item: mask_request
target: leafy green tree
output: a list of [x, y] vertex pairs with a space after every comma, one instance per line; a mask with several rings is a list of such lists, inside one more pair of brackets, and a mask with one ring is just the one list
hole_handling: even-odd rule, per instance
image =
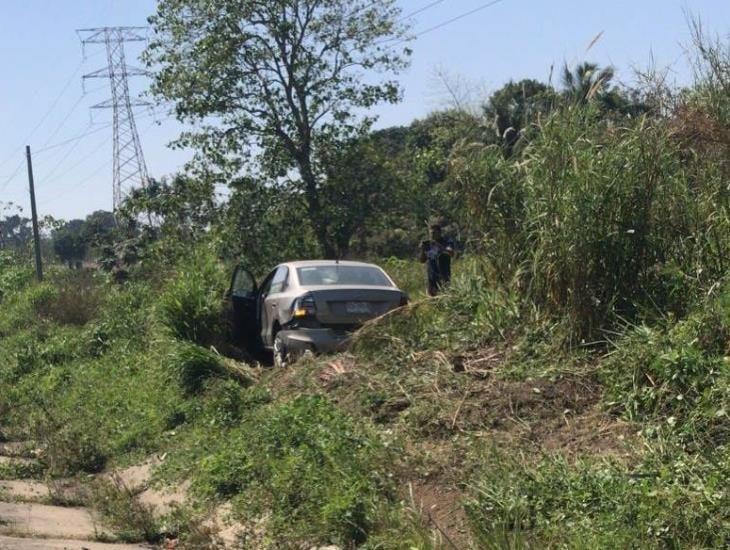
[[414, 160], [418, 168], [418, 172], [424, 183], [430, 187], [444, 181], [448, 171], [448, 162], [451, 151], [455, 143], [462, 140], [471, 141], [482, 141], [485, 137], [484, 127], [478, 117], [460, 110], [452, 109], [434, 112], [423, 119], [417, 120], [411, 124], [406, 142], [407, 150], [406, 154]]
[[221, 256], [241, 262], [254, 271], [259, 271], [273, 266], [280, 262], [295, 259], [313, 259], [318, 256], [319, 252], [307, 212], [307, 206], [298, 190], [275, 185], [268, 181], [251, 178], [237, 178], [230, 183], [231, 193], [221, 210], [218, 222], [213, 225], [212, 231], [219, 243]]
[[215, 215], [217, 207], [215, 199], [215, 182], [204, 174], [193, 175], [177, 174], [171, 178], [151, 181], [147, 187], [134, 190], [124, 203], [120, 215], [127, 221], [148, 218], [154, 221], [154, 227], [147, 230], [156, 230], [163, 236], [171, 236], [185, 242], [187, 246], [207, 232]]
[[31, 219], [23, 217], [17, 214], [6, 216], [6, 217], [0, 220], [0, 249], [19, 249], [30, 243], [32, 238]]
[[352, 238], [356, 235], [362, 240], [366, 238], [367, 234], [379, 230], [379, 222], [385, 214], [393, 209], [397, 200], [397, 190], [400, 182], [390, 162], [379, 150], [373, 139], [361, 139], [323, 152], [321, 160], [326, 172], [321, 191], [323, 206], [329, 221], [329, 238], [336, 248], [337, 257], [346, 257], [350, 250]]
[[106, 245], [113, 239], [117, 224], [112, 212], [102, 210], [98, 210], [87, 216], [83, 225], [82, 235], [88, 245], [94, 247]]
[[336, 254], [320, 192], [325, 169], [316, 162], [319, 150], [360, 135], [372, 120], [356, 114], [381, 102], [396, 102], [400, 95], [396, 81], [364, 77], [365, 73], [394, 74], [406, 66], [409, 51], [404, 45], [406, 25], [398, 20], [400, 12], [393, 0], [245, 0], [160, 0], [156, 14], [149, 19], [156, 35], [145, 55], [149, 65], [157, 69], [153, 91], [162, 99], [175, 102], [178, 119], [194, 123], [214, 119], [217, 124], [182, 136], [180, 143], [195, 147], [208, 162], [234, 175], [250, 158], [256, 160], [256, 167], [267, 179], [289, 179], [301, 193], [318, 240], [327, 257]]
[[610, 84], [615, 75], [613, 68], [609, 67], [601, 69], [596, 63], [584, 62], [572, 70], [566, 64], [563, 68], [562, 81], [566, 97], [576, 103], [583, 104], [606, 93], [610, 88]]
[[650, 106], [641, 98], [641, 94], [636, 90], [622, 89], [611, 84], [615, 76], [613, 68], [609, 67], [601, 69], [596, 63], [584, 62], [571, 71], [566, 64], [563, 69], [562, 81], [564, 88], [564, 95], [569, 102], [583, 105], [589, 103], [596, 103], [602, 110], [603, 114], [614, 113], [635, 117], [650, 111]]
[[518, 82], [510, 81], [491, 95], [483, 109], [484, 115], [491, 123], [496, 131], [498, 142], [502, 144], [507, 154], [511, 154], [515, 144], [521, 136], [523, 131], [542, 114], [548, 113], [554, 108], [557, 96], [552, 87], [533, 79], [525, 79]]
[[[482, 143], [487, 137], [486, 129], [478, 117], [460, 110], [452, 109], [433, 113], [406, 126], [391, 127], [372, 132], [367, 139], [358, 141], [358, 147], [366, 147], [359, 155], [352, 155], [347, 148], [341, 148], [340, 159], [342, 177], [336, 187], [342, 195], [338, 203], [340, 212], [332, 219], [343, 219], [347, 211], [349, 231], [339, 235], [351, 234], [350, 248], [359, 255], [374, 254], [380, 256], [412, 256], [417, 250], [418, 243], [423, 239], [427, 221], [433, 217], [442, 217], [450, 223], [460, 219], [460, 198], [446, 185], [454, 146], [461, 141]], [[351, 188], [357, 191], [358, 197], [347, 196], [344, 192], [348, 181], [359, 180]], [[331, 174], [333, 181], [338, 181], [337, 175]]]
[[73, 267], [74, 263], [82, 261], [85, 258], [87, 250], [87, 242], [83, 234], [84, 228], [84, 220], [76, 219], [68, 222], [59, 229], [52, 232], [53, 247], [55, 252], [61, 260], [68, 263], [69, 267]]
[[409, 220], [409, 229], [418, 243], [422, 237], [428, 220], [434, 217], [444, 218], [447, 222], [454, 222], [461, 217], [460, 198], [451, 192], [446, 184], [449, 174], [453, 150], [456, 144], [463, 142], [483, 142], [488, 139], [486, 129], [479, 117], [459, 110], [448, 110], [434, 113], [411, 124], [405, 152], [401, 168], [404, 184], [401, 190], [400, 207]]

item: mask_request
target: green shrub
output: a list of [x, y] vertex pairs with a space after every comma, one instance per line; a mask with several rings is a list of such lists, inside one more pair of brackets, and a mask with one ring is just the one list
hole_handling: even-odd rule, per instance
[[504, 340], [507, 333], [516, 325], [520, 318], [520, 307], [517, 295], [510, 288], [494, 283], [488, 262], [478, 257], [466, 257], [454, 265], [454, 274], [449, 288], [436, 299], [417, 300], [408, 306], [366, 325], [358, 332], [353, 340], [352, 350], [359, 356], [368, 359], [381, 359], [389, 363], [405, 360], [415, 351], [436, 350], [447, 352], [459, 352], [476, 349], [480, 346]]
[[254, 386], [250, 388], [243, 388], [239, 382], [229, 379], [213, 379], [205, 385], [205, 392], [202, 399], [195, 399], [188, 402], [185, 409], [185, 417], [198, 424], [214, 427], [234, 427], [259, 407], [269, 403], [272, 399], [270, 392], [262, 386]]
[[3, 299], [0, 318], [0, 337], [9, 336], [23, 329], [37, 327], [39, 321], [36, 311], [36, 305], [53, 299], [55, 295], [55, 288], [48, 283], [28, 285], [14, 293], [8, 295]]
[[408, 294], [411, 301], [419, 299], [425, 295], [426, 289], [426, 272], [424, 266], [416, 262], [412, 259], [408, 260], [400, 259], [395, 257], [391, 257], [381, 261], [374, 260], [385, 269], [388, 274], [392, 277], [400, 289], [404, 291]]
[[653, 327], [641, 326], [631, 328], [616, 344], [616, 349], [602, 367], [601, 374], [608, 389], [608, 401], [632, 420], [647, 422], [654, 427], [644, 430], [649, 434], [656, 430], [665, 435], [676, 435], [701, 446], [722, 444], [730, 441], [730, 431], [727, 422], [730, 405], [730, 312], [730, 288], [710, 300], [687, 318], [680, 321], [670, 319]]
[[33, 271], [30, 263], [18, 255], [3, 251], [0, 251], [0, 302], [2, 302], [4, 297], [10, 295], [19, 291], [33, 280]]
[[223, 298], [226, 283], [225, 274], [214, 258], [200, 255], [187, 260], [181, 259], [176, 276], [166, 287], [159, 299], [157, 306], [157, 313], [161, 322], [173, 337], [204, 345], [215, 343], [227, 337], [228, 329], [224, 321]]
[[730, 239], [722, 238], [713, 243], [718, 223], [727, 226], [727, 216], [719, 216], [715, 198], [722, 181], [708, 169], [698, 181], [691, 181], [682, 150], [670, 139], [670, 129], [660, 123], [643, 119], [621, 128], [608, 128], [590, 111], [567, 111], [550, 118], [525, 156], [525, 219], [529, 243], [530, 293], [538, 302], [557, 307], [569, 314], [579, 335], [589, 336], [612, 320], [612, 315], [634, 316], [641, 303], [662, 308], [667, 285], [665, 265], [673, 266], [675, 282], [677, 269], [685, 276], [684, 292], [693, 292], [690, 277], [700, 275], [700, 282], [712, 284], [723, 273], [723, 260], [730, 250]]
[[223, 375], [224, 369], [221, 358], [213, 352], [191, 343], [181, 342], [172, 344], [172, 349], [165, 358], [165, 365], [167, 370], [172, 373], [175, 379], [183, 391], [189, 394], [193, 394], [199, 392], [207, 380], [213, 377]]
[[58, 327], [52, 328], [40, 326], [35, 331], [26, 331], [19, 333], [8, 339], [6, 346], [8, 357], [9, 375], [14, 382], [38, 370], [62, 364], [84, 356], [83, 343], [79, 337], [78, 329], [71, 327]]
[[85, 430], [83, 424], [70, 420], [62, 425], [52, 422], [42, 425], [36, 425], [35, 432], [36, 439], [45, 446], [44, 462], [50, 473], [56, 476], [66, 476], [81, 473], [97, 473], [102, 471], [106, 465], [108, 458], [108, 450], [102, 449], [102, 441], [107, 438], [99, 438], [97, 432]]
[[91, 350], [98, 354], [111, 347], [115, 343], [140, 349], [146, 347], [150, 342], [150, 310], [153, 303], [153, 289], [148, 285], [141, 282], [129, 282], [122, 287], [111, 286], [107, 288], [104, 306], [97, 319], [86, 327], [87, 342]]
[[680, 453], [665, 457], [651, 456], [633, 472], [617, 462], [583, 461], [571, 464], [560, 458], [547, 457], [534, 466], [527, 465], [520, 457], [494, 453], [483, 461], [480, 475], [472, 487], [466, 507], [480, 547], [504, 547], [504, 541], [518, 539], [521, 547], [611, 548], [720, 548], [730, 543], [730, 530], [726, 513], [730, 500], [725, 481], [730, 474], [727, 450], [720, 448], [714, 459], [687, 459]]
[[242, 494], [240, 502], [246, 517], [272, 510], [270, 534], [281, 541], [337, 542], [346, 545], [365, 541], [380, 505], [387, 499], [387, 482], [383, 469], [386, 457], [383, 448], [373, 436], [323, 397], [303, 396], [291, 402], [268, 405], [258, 408], [241, 426], [224, 436], [214, 451], [201, 460], [199, 473], [194, 482], [195, 489], [204, 495], [218, 498]]

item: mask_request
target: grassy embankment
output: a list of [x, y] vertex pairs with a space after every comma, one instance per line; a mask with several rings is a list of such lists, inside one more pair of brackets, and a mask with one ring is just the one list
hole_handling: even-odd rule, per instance
[[[564, 326], [521, 308], [516, 295], [493, 289], [479, 259], [458, 262], [452, 292], [436, 300], [416, 300], [411, 307], [363, 330], [349, 354], [304, 362], [286, 371], [258, 371], [219, 356], [211, 346], [222, 331], [220, 301], [226, 285], [226, 270], [204, 255], [123, 286], [113, 286], [100, 275], [54, 272], [42, 286], [30, 282], [30, 271], [4, 259], [0, 349], [2, 434], [35, 439], [45, 449], [43, 477], [97, 472], [111, 464], [133, 463], [154, 452], [168, 454], [159, 474], [165, 480], [192, 480], [191, 508], [157, 524], [185, 536], [185, 525], [216, 503], [231, 499], [235, 516], [252, 527], [249, 540], [291, 545], [303, 541], [390, 547], [488, 546], [559, 545], [578, 547], [648, 545], [716, 547], [728, 541], [728, 360], [730, 292], [719, 288], [682, 321], [667, 318], [650, 326], [630, 326], [600, 353], [585, 347], [564, 351]], [[418, 266], [391, 261], [396, 278], [415, 283]], [[125, 538], [150, 538], [148, 524], [119, 527]], [[444, 512], [444, 504], [463, 509], [455, 514]], [[125, 515], [109, 505], [106, 512]]]
[[[484, 255], [461, 258], [450, 292], [432, 301], [414, 293], [414, 303], [360, 330], [348, 354], [304, 360], [284, 371], [255, 369], [225, 357], [223, 302], [229, 271], [204, 248], [173, 259], [160, 241], [124, 284], [114, 284], [102, 274], [51, 269], [47, 283], [35, 284], [25, 263], [3, 255], [0, 264], [0, 433], [6, 437], [36, 440], [43, 451], [41, 477], [81, 475], [165, 453], [158, 477], [167, 481], [190, 481], [190, 506], [158, 521], [124, 509], [134, 505], [107, 487], [98, 490], [96, 503], [126, 538], [150, 538], [162, 528], [187, 540], [202, 534], [193, 521], [225, 501], [246, 528], [244, 547], [289, 547], [325, 543], [374, 548], [484, 547], [722, 547], [730, 543], [730, 448], [730, 283], [727, 278], [730, 249], [727, 93], [709, 83], [692, 91], [680, 118], [643, 118], [613, 123], [590, 109], [567, 108], [542, 121], [518, 159], [505, 159], [499, 151], [467, 144], [454, 154], [451, 177], [465, 201], [465, 217], [485, 228]], [[420, 285], [420, 265], [389, 259], [385, 265], [408, 291]]]

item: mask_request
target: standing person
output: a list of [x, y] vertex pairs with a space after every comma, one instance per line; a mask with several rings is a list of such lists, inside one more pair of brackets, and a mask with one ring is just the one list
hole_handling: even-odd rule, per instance
[[453, 241], [446, 239], [442, 233], [442, 227], [440, 222], [435, 222], [430, 225], [430, 239], [421, 242], [419, 259], [421, 263], [426, 264], [428, 286], [427, 288], [429, 296], [435, 296], [445, 285], [449, 283], [451, 276], [451, 261], [454, 254], [454, 248]]

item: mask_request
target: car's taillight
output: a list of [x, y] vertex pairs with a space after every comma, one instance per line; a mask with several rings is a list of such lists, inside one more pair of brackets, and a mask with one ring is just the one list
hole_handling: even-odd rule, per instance
[[292, 306], [292, 314], [294, 318], [302, 318], [316, 315], [316, 306], [314, 297], [310, 292], [304, 295], [296, 298]]
[[401, 307], [408, 305], [409, 301], [408, 297], [406, 294], [402, 294], [399, 304], [400, 308]]

